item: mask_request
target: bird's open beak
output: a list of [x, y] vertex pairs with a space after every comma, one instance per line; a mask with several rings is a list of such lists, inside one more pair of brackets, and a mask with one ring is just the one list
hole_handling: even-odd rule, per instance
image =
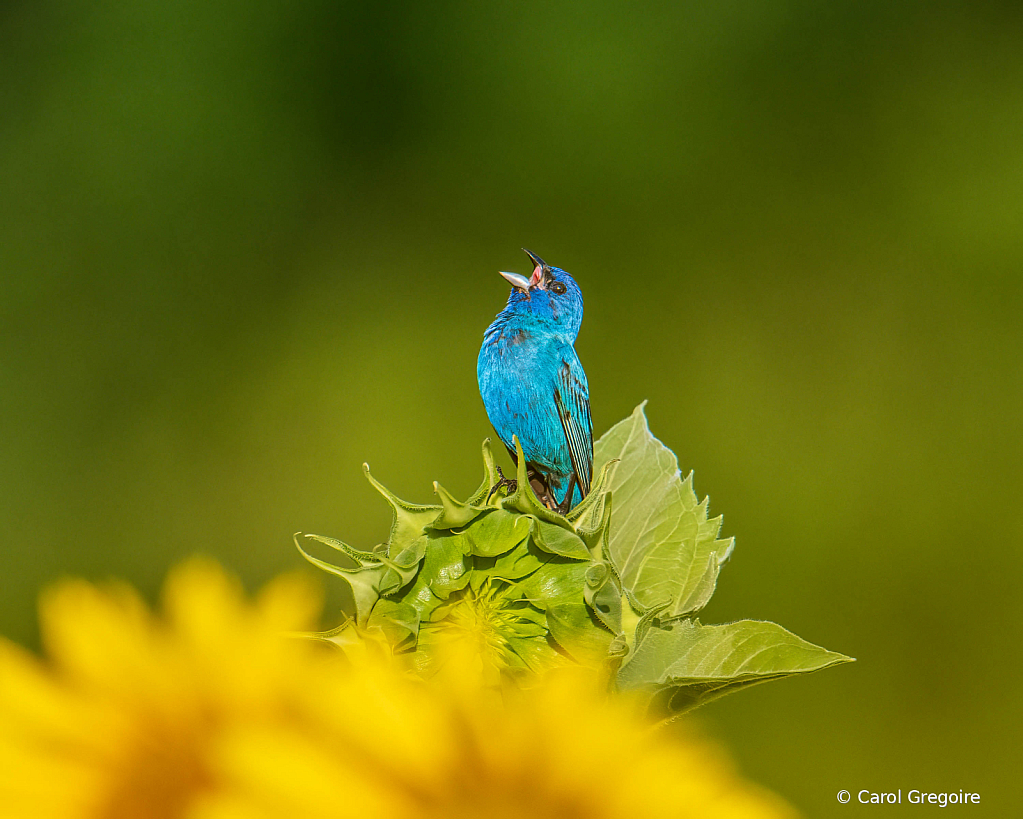
[[530, 286], [530, 281], [523, 276], [515, 273], [500, 271], [500, 274], [514, 287], [526, 293], [528, 293]]
[[543, 260], [527, 249], [522, 250], [528, 255], [535, 266], [529, 279], [518, 274], [501, 271], [500, 274], [516, 288], [528, 294], [531, 287], [546, 289], [546, 274], [551, 270]]
[[538, 256], [525, 248], [521, 248], [530, 258], [534, 265], [534, 269], [530, 279], [530, 285], [538, 287], [541, 289], [546, 289], [546, 274], [550, 271], [550, 267]]

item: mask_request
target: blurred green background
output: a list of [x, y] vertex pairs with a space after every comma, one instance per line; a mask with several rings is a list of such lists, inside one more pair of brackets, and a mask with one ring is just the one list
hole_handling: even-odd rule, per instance
[[762, 2], [705, 4], [213, 2], [134, 4], [21, 0], [0, 5], [0, 577], [0, 632], [34, 645], [36, 592], [60, 575], [123, 576], [153, 594], [168, 566], [197, 550], [215, 554], [253, 585], [301, 563], [290, 534], [313, 530], [367, 547], [386, 537], [389, 513], [361, 476], [362, 461], [404, 498], [429, 502], [433, 478], [464, 495], [479, 482], [479, 442], [491, 433], [474, 381], [480, 335], [508, 295], [497, 269], [528, 271], [522, 244], [575, 274], [586, 295], [586, 320], [577, 346], [590, 378], [595, 426], [601, 432], [648, 398], [652, 430], [675, 450], [738, 543], [704, 621], [762, 617], [860, 660], [854, 665], [757, 688], [704, 708], [699, 718], [731, 748], [743, 770], [815, 817], [864, 812], [835, 802], [838, 789], [980, 791], [970, 816], [1015, 815], [1020, 764], [1023, 481], [1023, 11], [1017, 3]]

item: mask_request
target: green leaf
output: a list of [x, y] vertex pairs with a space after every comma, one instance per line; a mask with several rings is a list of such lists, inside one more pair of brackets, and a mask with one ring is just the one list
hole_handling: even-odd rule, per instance
[[621, 463], [609, 481], [615, 508], [608, 546], [610, 558], [619, 571], [623, 582], [642, 610], [668, 602], [667, 616], [679, 616], [697, 611], [707, 603], [713, 593], [721, 566], [731, 554], [733, 539], [717, 539], [722, 518], [707, 519], [707, 499], [699, 504], [692, 488], [692, 474], [683, 480], [674, 454], [650, 434], [642, 404], [630, 416], [609, 430], [595, 445], [595, 463], [605, 463], [618, 458]]
[[571, 602], [581, 602], [582, 590], [585, 584], [585, 577], [589, 564], [578, 561], [550, 556], [548, 560], [536, 571], [523, 580], [520, 585], [523, 595], [532, 603], [542, 609], [558, 603]]
[[414, 647], [419, 629], [420, 621], [419, 613], [411, 604], [384, 598], [377, 601], [368, 619], [367, 629], [379, 628], [384, 634], [395, 652], [405, 650]]
[[546, 638], [511, 638], [508, 642], [508, 647], [504, 653], [505, 660], [512, 669], [518, 668], [533, 673], [537, 673], [568, 664], [566, 659]]
[[615, 635], [600, 625], [586, 604], [575, 602], [566, 602], [553, 605], [547, 609], [547, 625], [554, 640], [578, 662], [590, 665], [599, 663], [608, 659], [609, 648]]
[[510, 638], [524, 639], [537, 638], [546, 638], [548, 631], [546, 617], [543, 612], [523, 601], [518, 601], [507, 606], [506, 611], [511, 615], [506, 625], [506, 632]]
[[492, 579], [502, 579], [508, 581], [520, 580], [533, 573], [551, 557], [537, 548], [525, 539], [511, 550], [495, 557], [473, 556], [470, 583], [473, 589], [478, 591], [483, 583]]
[[575, 532], [557, 525], [534, 518], [532, 518], [531, 536], [535, 544], [541, 549], [552, 554], [588, 561], [590, 557], [590, 553], [585, 543]]
[[688, 619], [650, 627], [618, 673], [618, 684], [621, 689], [646, 689], [657, 695], [653, 699], [655, 709], [675, 713], [692, 708], [736, 690], [765, 681], [814, 671], [852, 660], [847, 656], [824, 649], [800, 638], [774, 623], [748, 620], [722, 625], [705, 626], [694, 620]]
[[531, 526], [531, 517], [513, 514], [502, 509], [493, 509], [476, 518], [472, 525], [461, 531], [467, 546], [467, 554], [485, 557], [495, 557], [509, 552], [529, 537]]
[[414, 569], [419, 562], [423, 559], [426, 551], [428, 540], [427, 536], [421, 535], [400, 551], [391, 561], [382, 557], [381, 562], [392, 566], [397, 570]]
[[465, 556], [467, 543], [462, 535], [435, 535], [427, 538], [427, 547], [422, 566], [414, 583], [403, 598], [419, 612], [421, 618], [425, 620], [441, 601], [446, 600], [452, 593], [465, 587], [469, 580]]

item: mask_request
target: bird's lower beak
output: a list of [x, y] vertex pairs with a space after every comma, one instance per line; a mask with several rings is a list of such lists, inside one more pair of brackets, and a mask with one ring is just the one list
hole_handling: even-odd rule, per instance
[[515, 273], [500, 271], [500, 274], [514, 287], [526, 293], [529, 293], [530, 284], [530, 280], [521, 275]]

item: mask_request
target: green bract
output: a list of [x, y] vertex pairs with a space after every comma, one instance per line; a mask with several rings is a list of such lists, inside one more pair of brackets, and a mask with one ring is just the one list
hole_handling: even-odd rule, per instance
[[[662, 716], [678, 713], [729, 692], [767, 680], [816, 670], [851, 659], [806, 642], [773, 623], [746, 621], [704, 627], [694, 616], [711, 598], [722, 565], [732, 553], [733, 541], [718, 538], [722, 518], [708, 519], [706, 498], [700, 503], [692, 490], [692, 475], [682, 479], [675, 455], [650, 434], [642, 405], [597, 441], [593, 460], [602, 467], [588, 497], [564, 517], [541, 505], [525, 477], [525, 460], [519, 447], [516, 491], [492, 490], [499, 480], [489, 440], [482, 446], [486, 473], [481, 487], [463, 503], [435, 483], [439, 505], [413, 505], [396, 498], [366, 471], [367, 477], [392, 507], [394, 515], [389, 542], [363, 552], [331, 538], [305, 534], [306, 546], [296, 537], [298, 548], [312, 563], [343, 578], [351, 588], [356, 612], [340, 627], [320, 636], [344, 647], [367, 641], [382, 642], [420, 674], [430, 675], [453, 643], [474, 648], [493, 677], [519, 677], [571, 662], [605, 669], [619, 689], [633, 689], [647, 695], [651, 711]], [[324, 561], [307, 551], [310, 541], [329, 546], [341, 555], [337, 562]]]

